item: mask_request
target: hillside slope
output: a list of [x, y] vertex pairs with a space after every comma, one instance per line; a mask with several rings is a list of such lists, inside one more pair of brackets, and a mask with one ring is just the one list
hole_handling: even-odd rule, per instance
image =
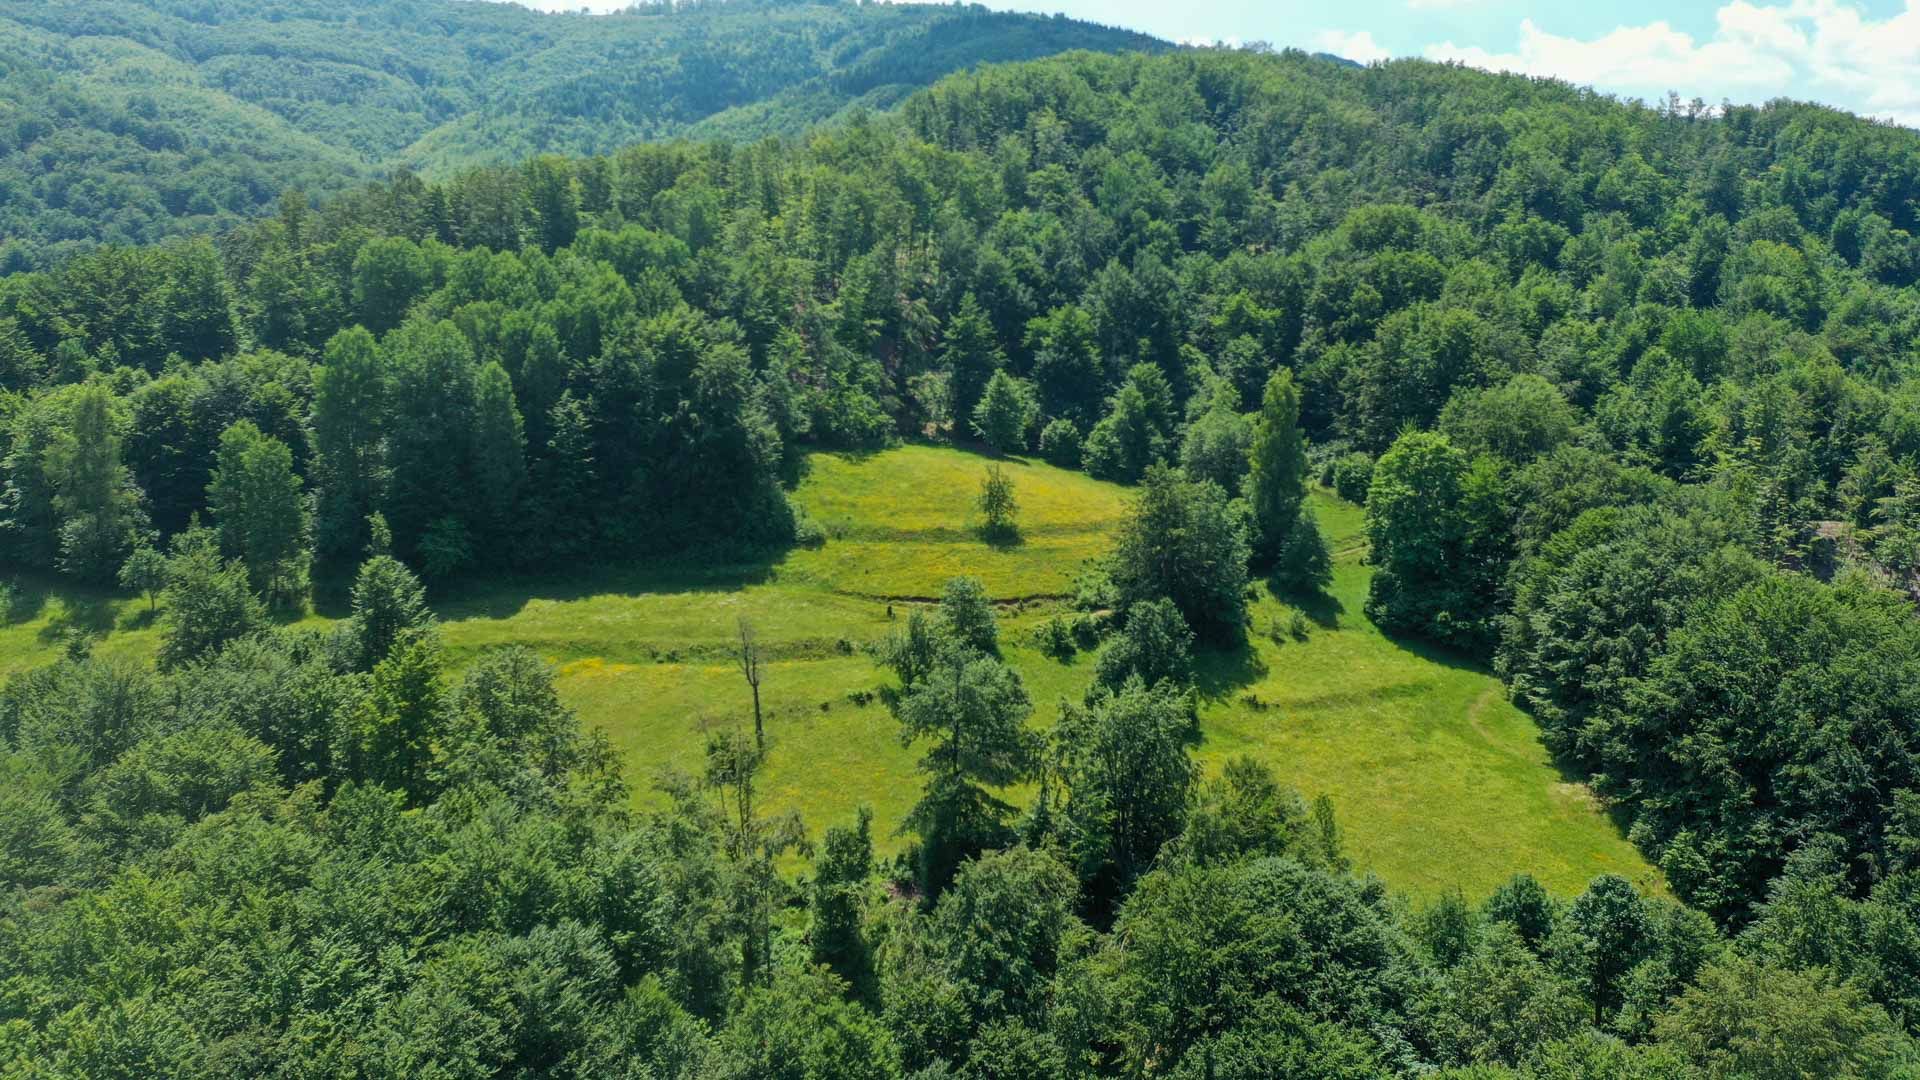
[[600, 17], [542, 14], [516, 5], [448, 1], [225, 0], [217, 5], [166, 0], [56, 0], [0, 3], [0, 220], [0, 266], [18, 270], [97, 242], [147, 242], [183, 232], [214, 231], [268, 204], [289, 186], [324, 192], [402, 167], [427, 172], [553, 153], [601, 153], [630, 143], [689, 132], [750, 137], [799, 129], [859, 102], [885, 106], [945, 75], [981, 62], [1029, 59], [1069, 50], [1160, 49], [1152, 38], [1078, 22], [942, 6], [789, 2], [716, 3]]

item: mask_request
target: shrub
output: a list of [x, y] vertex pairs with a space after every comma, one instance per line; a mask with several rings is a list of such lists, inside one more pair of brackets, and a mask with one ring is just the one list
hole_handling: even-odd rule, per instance
[[1372, 456], [1364, 452], [1352, 452], [1333, 462], [1331, 479], [1334, 490], [1342, 498], [1357, 504], [1364, 504], [1372, 479], [1374, 460]]
[[1061, 615], [1055, 613], [1038, 631], [1039, 646], [1045, 654], [1057, 660], [1065, 660], [1071, 658], [1078, 650], [1074, 627]]
[[1044, 459], [1053, 465], [1064, 468], [1075, 468], [1079, 466], [1083, 452], [1083, 439], [1079, 428], [1069, 419], [1057, 418], [1046, 425], [1041, 434], [1039, 448]]

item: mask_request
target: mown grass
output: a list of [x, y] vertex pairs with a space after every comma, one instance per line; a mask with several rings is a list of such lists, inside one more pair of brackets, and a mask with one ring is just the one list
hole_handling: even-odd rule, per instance
[[[1002, 641], [1035, 701], [1035, 727], [1052, 724], [1061, 698], [1078, 698], [1091, 678], [1091, 656], [1058, 662], [1033, 647], [1033, 635], [1088, 560], [1104, 553], [1129, 497], [1124, 489], [1030, 461], [1001, 462], [1016, 482], [1023, 539], [996, 547], [979, 538], [973, 505], [988, 460], [955, 450], [910, 446], [864, 455], [816, 455], [795, 499], [830, 536], [826, 544], [761, 562], [722, 566], [614, 568], [571, 579], [498, 585], [439, 602], [445, 640], [457, 664], [500, 644], [525, 643], [558, 665], [560, 692], [585, 720], [604, 729], [626, 762], [637, 803], [659, 799], [650, 782], [662, 769], [697, 770], [708, 731], [750, 723], [752, 699], [731, 658], [740, 618], [751, 621], [770, 660], [762, 688], [771, 752], [763, 783], [769, 810], [799, 810], [815, 833], [871, 805], [882, 850], [899, 850], [896, 828], [918, 793], [917, 750], [900, 746], [897, 726], [883, 704], [865, 698], [888, 678], [866, 651], [954, 574], [976, 574], [1002, 602]], [[1318, 492], [1314, 502], [1336, 551], [1336, 580], [1326, 596], [1287, 600], [1262, 589], [1245, 647], [1203, 654], [1200, 760], [1211, 771], [1233, 754], [1253, 754], [1310, 797], [1325, 793], [1334, 801], [1355, 863], [1420, 900], [1454, 887], [1478, 898], [1516, 871], [1529, 870], [1559, 895], [1575, 893], [1597, 872], [1616, 871], [1658, 891], [1659, 878], [1582, 788], [1556, 771], [1530, 719], [1513, 707], [1492, 675], [1445, 653], [1384, 637], [1362, 614], [1368, 579], [1359, 509]], [[31, 613], [0, 629], [0, 672], [50, 660], [76, 623], [99, 635], [97, 655], [149, 656], [158, 641], [141, 600], [55, 591], [27, 605]], [[1311, 616], [1305, 641], [1286, 633], [1295, 608]]]
[[[1483, 896], [1516, 871], [1528, 870], [1558, 894], [1574, 893], [1599, 872], [1619, 873], [1657, 893], [1665, 888], [1660, 876], [1609, 820], [1586, 787], [1557, 770], [1531, 719], [1511, 704], [1498, 680], [1478, 666], [1434, 648], [1389, 639], [1362, 612], [1369, 583], [1361, 511], [1324, 493], [1315, 493], [1315, 506], [1336, 552], [1334, 582], [1323, 597], [1282, 599], [1263, 589], [1245, 653], [1207, 657], [1213, 699], [1203, 711], [1201, 759], [1212, 766], [1232, 755], [1251, 754], [1308, 795], [1328, 794], [1357, 864], [1378, 872], [1397, 888], [1424, 898], [1458, 886], [1470, 897]], [[1305, 641], [1287, 632], [1294, 609], [1309, 615]]]

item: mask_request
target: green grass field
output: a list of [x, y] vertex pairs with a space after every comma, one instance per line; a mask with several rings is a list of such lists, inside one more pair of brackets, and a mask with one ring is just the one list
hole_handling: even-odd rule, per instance
[[[650, 778], [663, 768], [697, 769], [708, 729], [750, 722], [752, 699], [729, 655], [739, 618], [751, 620], [771, 660], [762, 687], [772, 751], [764, 783], [771, 809], [798, 809], [815, 832], [871, 804], [883, 849], [898, 849], [893, 830], [917, 794], [916, 752], [900, 746], [895, 723], [883, 705], [855, 701], [888, 677], [863, 651], [890, 631], [889, 605], [897, 619], [955, 574], [979, 575], [1003, 606], [1002, 642], [1036, 702], [1035, 725], [1050, 725], [1063, 697], [1079, 697], [1091, 676], [1090, 656], [1062, 664], [1029, 644], [1087, 560], [1103, 554], [1129, 497], [1125, 489], [1036, 463], [1008, 462], [1020, 500], [1023, 543], [995, 547], [976, 537], [973, 505], [987, 461], [961, 451], [914, 446], [861, 455], [816, 455], [795, 499], [827, 531], [829, 542], [764, 563], [702, 568], [609, 570], [585, 580], [505, 585], [438, 604], [456, 663], [498, 644], [525, 643], [558, 665], [561, 692], [586, 721], [604, 728], [628, 763], [637, 800], [654, 799]], [[1280, 599], [1262, 593], [1247, 646], [1231, 654], [1204, 654], [1201, 760], [1211, 769], [1233, 754], [1252, 754], [1308, 795], [1331, 795], [1356, 863], [1419, 900], [1455, 886], [1478, 898], [1516, 871], [1528, 869], [1557, 893], [1572, 894], [1598, 872], [1618, 872], [1658, 892], [1659, 878], [1583, 789], [1555, 769], [1531, 720], [1512, 706], [1491, 674], [1439, 652], [1387, 639], [1361, 614], [1368, 581], [1359, 509], [1318, 492], [1314, 501], [1338, 556], [1331, 594], [1306, 605], [1314, 627], [1304, 642], [1279, 632], [1290, 610]], [[157, 639], [141, 600], [65, 593], [41, 597], [29, 616], [0, 629], [0, 673], [20, 670], [56, 656], [68, 626], [100, 634], [99, 656], [150, 656]]]

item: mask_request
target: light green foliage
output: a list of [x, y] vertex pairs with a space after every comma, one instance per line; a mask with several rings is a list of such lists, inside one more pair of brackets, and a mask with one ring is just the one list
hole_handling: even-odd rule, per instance
[[758, 740], [749, 740], [741, 730], [731, 729], [713, 733], [707, 740], [702, 784], [715, 797], [722, 840], [721, 851], [729, 919], [740, 940], [740, 971], [742, 980], [751, 986], [772, 980], [772, 916], [786, 889], [777, 872], [777, 861], [792, 849], [808, 850], [803, 822], [792, 812], [766, 817], [761, 814], [758, 799], [758, 778], [766, 756]]
[[436, 787], [433, 771], [439, 756], [449, 750], [454, 718], [437, 643], [428, 637], [401, 642], [373, 667], [369, 691], [355, 725], [355, 742], [351, 749], [351, 774], [370, 782], [408, 793], [415, 802], [424, 801]]
[[[4, 555], [24, 568], [0, 640], [1, 1057], [57, 1074], [1227, 1077], [1903, 1075], [1915, 1060], [1912, 135], [1790, 105], [1646, 110], [1543, 82], [1222, 50], [990, 67], [799, 140], [636, 146], [608, 159], [559, 158], [572, 127], [514, 151], [532, 164], [436, 178], [406, 174], [317, 208], [290, 196], [277, 217], [210, 244], [102, 248], [0, 283]], [[802, 36], [711, 70], [685, 116], [773, 94], [831, 65], [812, 106], [878, 106], [1005, 23], [976, 11], [941, 19], [912, 60], [839, 69], [860, 51], [831, 11], [778, 3], [753, 10]], [[1078, 456], [1097, 473], [1147, 482], [1133, 507], [1101, 480], [1016, 460], [1024, 544], [982, 543], [978, 458], [901, 437], [933, 435], [957, 368], [1031, 400], [1000, 401], [1002, 449], [1024, 449], [1044, 420], [1093, 430]], [[248, 506], [323, 501], [335, 557], [368, 560], [346, 625], [268, 626], [245, 577]], [[111, 54], [122, 113], [62, 115], [171, 154], [171, 98], [145, 82], [172, 15], [108, 7], [83, 47], [42, 39], [72, 5], [22, 11], [21, 70], [61, 72]], [[39, 577], [75, 523], [174, 538], [167, 620], [152, 628], [137, 601]], [[511, 139], [547, 107], [487, 112], [490, 52], [439, 82], [432, 50], [355, 92], [371, 113], [383, 95], [447, 94]], [[1329, 482], [1368, 472], [1325, 468], [1353, 446], [1381, 452], [1368, 508], [1306, 493], [1291, 463], [1310, 432]], [[567, 82], [563, 106], [617, 134], [624, 107], [600, 75]], [[32, 79], [3, 90], [16, 143], [44, 144]], [[837, 822], [871, 800], [812, 870], [797, 810]], [[276, 60], [313, 55], [299, 2], [280, 5]], [[96, 216], [118, 196], [55, 174], [67, 214]], [[402, 41], [420, 12], [386, 6], [343, 16]], [[261, 192], [167, 198], [214, 224]], [[651, 10], [669, 45], [717, 9]], [[775, 737], [745, 736], [742, 669]], [[438, 622], [397, 554], [442, 582]], [[755, 57], [794, 57], [748, 86], [727, 77]], [[634, 47], [607, 79], [659, 75]], [[1249, 549], [1280, 564], [1279, 581], [1250, 583]], [[1050, 637], [1114, 638], [1082, 661]]]
[[1361, 452], [1354, 452], [1342, 456], [1334, 463], [1332, 488], [1341, 498], [1356, 504], [1364, 504], [1370, 487], [1375, 463], [1372, 455]]
[[205, 529], [186, 532], [175, 538], [164, 595], [166, 609], [157, 661], [163, 671], [208, 658], [226, 644], [263, 630], [267, 623], [263, 604], [250, 588], [245, 567], [222, 558], [217, 538]]
[[1238, 395], [1229, 384], [1222, 382], [1215, 388], [1214, 402], [1187, 426], [1180, 453], [1181, 465], [1192, 478], [1212, 481], [1228, 491], [1239, 491], [1249, 470], [1253, 423], [1237, 411]]
[[810, 907], [811, 917], [809, 936], [814, 961], [828, 967], [855, 988], [869, 985], [872, 977], [870, 949], [863, 936], [861, 924], [874, 863], [871, 831], [872, 811], [862, 805], [852, 826], [837, 825], [827, 828], [816, 863]]
[[749, 992], [738, 1014], [717, 1042], [710, 1076], [732, 1080], [890, 1080], [895, 1076], [893, 1047], [887, 1032], [871, 1014], [846, 999], [844, 984], [830, 973], [817, 970], [798, 972], [783, 970], [775, 984]]
[[[734, 655], [738, 611], [749, 610], [766, 653], [768, 730], [779, 731], [763, 773], [769, 810], [797, 809], [816, 824], [848, 820], [863, 801], [874, 807], [874, 847], [885, 856], [900, 851], [899, 825], [921, 792], [914, 760], [879, 704], [852, 704], [848, 692], [882, 686], [887, 673], [858, 649], [881, 642], [927, 606], [901, 602], [887, 619], [888, 597], [937, 596], [946, 579], [972, 572], [1003, 602], [1025, 601], [1029, 609], [1002, 615], [1002, 650], [1049, 721], [1054, 701], [1082, 699], [1095, 673], [1092, 658], [1064, 666], [1025, 643], [1050, 613], [1033, 595], [1069, 592], [1075, 567], [1112, 546], [1126, 490], [1037, 464], [1005, 463], [1020, 485], [1028, 541], [1012, 549], [990, 548], [964, 528], [981, 462], [957, 451], [907, 446], [870, 456], [817, 455], [796, 500], [824, 522], [844, 523], [844, 537], [786, 555], [769, 582], [761, 565], [685, 572], [609, 570], [580, 579], [575, 594], [535, 598], [509, 585], [454, 595], [439, 603], [441, 635], [456, 665], [507, 645], [525, 645], [553, 663], [561, 699], [607, 736], [640, 807], [660, 804], [647, 782], [662, 767], [700, 769], [705, 725], [739, 723], [745, 697]], [[1458, 885], [1472, 895], [1486, 893], [1518, 871], [1531, 871], [1555, 897], [1571, 898], [1599, 868], [1658, 890], [1658, 876], [1595, 807], [1592, 797], [1553, 767], [1536, 728], [1487, 673], [1437, 663], [1385, 637], [1361, 614], [1370, 576], [1359, 509], [1317, 493], [1312, 499], [1335, 556], [1335, 577], [1312, 639], [1279, 647], [1254, 634], [1245, 660], [1197, 647], [1197, 675], [1230, 688], [1201, 698], [1196, 753], [1202, 773], [1215, 774], [1235, 756], [1252, 755], [1308, 794], [1333, 793], [1354, 863], [1421, 897]], [[95, 601], [87, 594], [28, 587], [35, 615], [0, 628], [0, 666], [11, 672], [46, 663], [59, 651], [47, 633]], [[95, 656], [145, 661], [162, 634], [133, 622], [137, 601], [102, 601], [117, 626], [95, 646]], [[416, 579], [388, 561], [402, 588], [416, 617], [427, 611]], [[1251, 617], [1262, 626], [1287, 610], [1263, 592]]]
[[474, 519], [481, 533], [491, 539], [494, 551], [506, 556], [509, 538], [521, 527], [515, 515], [527, 479], [524, 428], [508, 374], [498, 363], [488, 363], [480, 369], [476, 382], [473, 479], [476, 508]]
[[116, 578], [121, 587], [145, 595], [148, 600], [150, 612], [156, 609], [158, 593], [167, 585], [167, 560], [158, 550], [149, 545], [141, 545], [134, 550], [123, 564]]
[[977, 405], [970, 415], [974, 433], [991, 447], [1003, 453], [1020, 453], [1027, 449], [1029, 432], [1037, 416], [1037, 407], [1028, 388], [1017, 379], [997, 369], [987, 382]]
[[45, 451], [46, 479], [52, 490], [52, 508], [59, 516], [58, 537], [59, 565], [66, 573], [85, 583], [110, 583], [131, 548], [141, 521], [137, 490], [122, 459], [122, 440], [113, 396], [105, 384], [95, 382], [78, 389], [70, 403], [68, 426], [54, 434]]
[[903, 821], [919, 838], [919, 875], [921, 887], [931, 896], [944, 889], [963, 860], [1002, 842], [1013, 808], [993, 792], [1029, 778], [1035, 766], [1037, 741], [1025, 726], [1033, 704], [1018, 674], [999, 660], [954, 641], [943, 641], [929, 671], [906, 692], [898, 707], [902, 746], [926, 745], [917, 767], [925, 779], [924, 793]]
[[958, 985], [970, 1022], [975, 1025], [1006, 1020], [1043, 1021], [1055, 976], [1080, 924], [1073, 911], [1078, 895], [1074, 874], [1051, 853], [1019, 846], [982, 856], [962, 868], [936, 908], [929, 931], [943, 959], [944, 974]]
[[989, 540], [1001, 543], [1017, 540], [1019, 536], [1018, 507], [1014, 481], [999, 465], [989, 465], [981, 484], [978, 506], [983, 520], [982, 531]]
[[1526, 1060], [1541, 1045], [1579, 1034], [1589, 1009], [1575, 986], [1555, 974], [1510, 927], [1498, 926], [1456, 963], [1441, 989], [1427, 1005], [1426, 1021], [1446, 1063], [1464, 1065]]
[[353, 263], [352, 298], [358, 323], [377, 334], [383, 334], [400, 325], [414, 299], [426, 292], [433, 283], [434, 268], [420, 245], [395, 237], [375, 239], [360, 249]]
[[1252, 431], [1246, 487], [1251, 517], [1251, 540], [1256, 557], [1268, 562], [1278, 557], [1296, 523], [1304, 497], [1307, 465], [1305, 439], [1300, 427], [1300, 398], [1289, 369], [1279, 368], [1266, 385]]
[[1100, 655], [1096, 669], [1096, 684], [1109, 690], [1118, 690], [1135, 677], [1148, 687], [1155, 687], [1166, 681], [1180, 688], [1191, 683], [1194, 676], [1194, 634], [1171, 600], [1161, 599], [1137, 604], [1127, 610], [1125, 625]]
[[1410, 433], [1401, 437], [1376, 465], [1367, 497], [1367, 530], [1374, 563], [1378, 568], [1367, 603], [1368, 614], [1390, 631], [1429, 637], [1464, 649], [1485, 650], [1492, 642], [1494, 592], [1501, 569], [1501, 480], [1494, 470], [1477, 467], [1441, 433]]
[[1311, 505], [1303, 502], [1297, 513], [1296, 520], [1279, 549], [1273, 570], [1273, 581], [1284, 590], [1297, 595], [1310, 595], [1324, 589], [1332, 581], [1332, 555]]
[[1538, 375], [1519, 375], [1500, 387], [1455, 393], [1437, 420], [1439, 429], [1468, 454], [1487, 453], [1514, 465], [1522, 465], [1570, 440], [1579, 420], [1576, 411], [1557, 387]]
[[[591, 22], [521, 8], [474, 9], [456, 1], [396, 10], [354, 0], [349, 7], [255, 5], [197, 11], [102, 0], [84, 10], [36, 7], [10, 23], [10, 48], [32, 57], [40, 79], [12, 89], [9, 98], [23, 126], [1, 173], [9, 184], [41, 178], [61, 190], [88, 189], [83, 201], [38, 192], [9, 204], [0, 228], [12, 241], [6, 268], [44, 264], [97, 243], [153, 242], [169, 236], [221, 231], [249, 217], [272, 214], [284, 191], [332, 194], [377, 175], [443, 174], [461, 166], [522, 162], [543, 154], [598, 154], [650, 140], [696, 133], [738, 138], [793, 133], [859, 104], [892, 105], [904, 91], [986, 61], [1020, 60], [1079, 49], [1166, 48], [1144, 35], [1064, 19], [819, 4], [743, 8], [642, 6]], [[526, 192], [473, 183], [461, 196], [496, 218], [491, 229], [467, 238], [497, 248], [521, 235], [551, 251], [583, 223], [631, 194], [601, 163], [540, 156], [532, 167], [502, 171]], [[389, 50], [410, 59], [403, 74], [385, 63]], [[444, 224], [445, 204], [422, 216], [429, 227]], [[191, 38], [201, 46], [186, 53], [167, 46]], [[303, 230], [319, 215], [289, 216]]]
[[949, 408], [952, 416], [971, 421], [992, 379], [1005, 365], [1005, 357], [992, 327], [974, 294], [970, 293], [965, 296], [946, 328], [946, 337], [942, 362], [949, 376]]
[[1053, 420], [1046, 424], [1040, 435], [1039, 446], [1040, 455], [1051, 464], [1064, 468], [1077, 467], [1083, 460], [1083, 440], [1079, 429], [1072, 420], [1062, 417]]
[[1880, 1006], [1867, 1002], [1857, 987], [1835, 983], [1822, 972], [1785, 970], [1735, 957], [1704, 969], [1696, 986], [1685, 992], [1657, 1025], [1660, 1038], [1712, 1080], [1779, 1080], [1815, 1076], [1867, 1080], [1900, 1076], [1911, 1066], [1913, 1049]]
[[1082, 453], [1084, 467], [1090, 475], [1122, 483], [1137, 483], [1149, 468], [1162, 460], [1165, 450], [1165, 436], [1153, 416], [1150, 403], [1137, 385], [1130, 383], [1121, 387], [1111, 400], [1108, 414], [1097, 423], [1087, 435]]
[[952, 579], [944, 586], [939, 606], [938, 632], [965, 648], [990, 656], [997, 656], [1000, 650], [997, 621], [992, 602], [978, 578], [964, 576]]
[[240, 421], [222, 433], [216, 467], [207, 489], [208, 507], [217, 528], [223, 553], [246, 567], [250, 588], [276, 606], [298, 610], [305, 602], [308, 586], [309, 522], [300, 479], [293, 471], [291, 453], [287, 445], [262, 434], [250, 421]]
[[325, 559], [357, 557], [364, 548], [366, 520], [380, 506], [387, 479], [383, 442], [388, 404], [388, 376], [372, 335], [360, 327], [341, 332], [327, 344], [322, 365], [314, 371], [313, 435], [316, 458], [312, 475], [316, 491], [316, 551]]
[[417, 578], [401, 563], [389, 556], [376, 555], [361, 565], [351, 592], [352, 612], [346, 624], [355, 659], [362, 670], [372, 670], [398, 646], [431, 631], [434, 617], [426, 605], [424, 589]]

